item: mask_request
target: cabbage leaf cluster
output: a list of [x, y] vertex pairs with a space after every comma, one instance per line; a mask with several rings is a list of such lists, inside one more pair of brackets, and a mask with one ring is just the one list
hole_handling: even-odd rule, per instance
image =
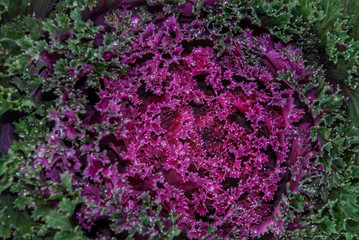
[[[6, 84], [0, 90], [4, 104], [1, 108], [1, 150], [3, 158], [0, 170], [2, 186], [0, 190], [3, 221], [0, 236], [20, 238], [39, 237], [61, 239], [105, 238], [164, 239], [225, 239], [229, 238], [254, 239], [297, 238], [314, 236], [318, 228], [322, 236], [338, 236], [347, 228], [346, 239], [355, 238], [355, 220], [359, 210], [351, 193], [355, 193], [355, 179], [359, 172], [355, 165], [347, 171], [347, 162], [355, 163], [356, 121], [352, 119], [356, 112], [355, 72], [346, 83], [331, 73], [333, 66], [322, 69], [315, 61], [320, 62], [319, 53], [307, 53], [314, 47], [307, 41], [290, 41], [298, 35], [294, 32], [283, 37], [283, 32], [300, 28], [298, 21], [287, 28], [271, 21], [271, 15], [286, 16], [283, 12], [294, 9], [290, 5], [275, 2], [265, 7], [267, 3], [257, 1], [251, 8], [247, 2], [185, 1], [174, 3], [166, 1], [128, 1], [78, 2], [61, 0], [55, 10], [56, 15], [48, 15], [54, 7], [53, 3], [45, 4], [43, 12], [34, 11], [34, 17], [17, 20], [18, 26], [24, 23], [25, 34], [20, 30], [14, 34], [11, 24], [5, 25], [2, 42], [13, 56], [3, 66], [9, 74], [1, 75]], [[342, 181], [347, 183], [341, 196], [339, 189]], [[342, 55], [331, 52], [329, 60]], [[308, 27], [303, 33], [310, 35], [314, 32]], [[347, 51], [342, 45], [338, 45], [338, 52]], [[275, 25], [269, 29], [259, 23]], [[283, 9], [274, 14], [274, 9]]]

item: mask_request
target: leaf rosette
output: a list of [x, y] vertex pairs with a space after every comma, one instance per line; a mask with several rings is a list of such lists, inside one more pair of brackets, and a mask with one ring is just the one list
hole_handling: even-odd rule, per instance
[[[50, 51], [42, 52], [42, 59], [49, 67], [48, 75], [57, 71], [64, 75], [68, 74], [75, 83], [73, 88], [60, 88], [60, 106], [51, 113], [50, 117], [55, 123], [47, 143], [39, 147], [35, 161], [43, 166], [42, 175], [43, 182], [60, 181], [61, 174], [67, 171], [73, 174], [72, 186], [80, 189], [86, 203], [76, 207], [76, 217], [82, 227], [92, 236], [133, 236], [137, 239], [165, 235], [172, 231], [189, 238], [218, 237], [256, 238], [265, 234], [270, 237], [280, 236], [284, 229], [300, 229], [299, 218], [313, 207], [307, 197], [299, 197], [293, 214], [288, 214], [289, 194], [298, 194], [298, 188], [309, 179], [320, 174], [322, 167], [315, 164], [321, 148], [319, 140], [311, 140], [311, 128], [317, 124], [320, 115], [314, 113], [311, 105], [315, 100], [317, 85], [311, 85], [312, 81], [321, 71], [308, 70], [304, 65], [301, 50], [293, 45], [286, 45], [254, 24], [229, 38], [219, 40], [206, 23], [193, 19], [192, 6], [180, 5], [178, 16], [161, 12], [166, 5], [156, 3], [147, 7], [153, 12], [149, 21], [133, 4], [124, 6], [127, 10], [113, 13], [102, 33], [94, 38], [94, 47], [101, 47], [106, 40], [106, 35], [122, 24], [128, 26], [128, 31], [121, 32], [120, 37], [130, 36], [130, 40], [118, 51], [116, 41], [112, 43], [112, 48], [102, 52], [101, 60], [108, 64], [98, 92], [89, 86], [96, 71], [94, 64], [86, 63], [78, 69], [67, 66], [63, 55]], [[104, 12], [90, 14], [92, 21], [102, 23]], [[88, 99], [86, 104], [80, 105], [73, 103], [84, 97]], [[126, 66], [126, 72], [116, 72], [116, 66]], [[68, 34], [57, 37], [63, 42], [72, 36]], [[220, 43], [225, 43], [227, 47], [219, 51]]]

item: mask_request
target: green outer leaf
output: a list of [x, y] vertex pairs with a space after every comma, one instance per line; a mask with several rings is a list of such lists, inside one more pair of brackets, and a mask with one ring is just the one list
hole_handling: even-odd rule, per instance
[[359, 92], [350, 90], [346, 90], [345, 93], [347, 94], [348, 98], [348, 103], [347, 101], [348, 107], [348, 113], [354, 127], [359, 125]]
[[14, 198], [7, 194], [1, 196], [0, 213], [0, 237], [9, 238], [12, 233], [14, 228], [16, 230], [13, 234], [15, 237], [15, 239], [24, 239], [29, 238], [35, 234], [33, 227], [37, 225], [26, 215], [14, 209], [12, 205]]
[[63, 231], [70, 231], [72, 228], [71, 224], [68, 218], [67, 218], [62, 214], [58, 212], [55, 210], [56, 211], [51, 211], [46, 215], [45, 220], [47, 226], [52, 228], [59, 229]]

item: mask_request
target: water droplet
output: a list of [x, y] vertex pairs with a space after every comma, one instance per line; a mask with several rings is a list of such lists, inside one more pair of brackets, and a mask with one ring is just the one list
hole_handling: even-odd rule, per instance
[[133, 24], [137, 24], [139, 22], [139, 18], [133, 18], [131, 22]]

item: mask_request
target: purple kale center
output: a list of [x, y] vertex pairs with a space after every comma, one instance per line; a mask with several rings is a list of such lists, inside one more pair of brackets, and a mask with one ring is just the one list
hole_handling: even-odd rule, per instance
[[[141, 208], [138, 198], [144, 192], [149, 192], [152, 200], [158, 200], [162, 206], [161, 216], [166, 217], [170, 211], [181, 215], [176, 225], [191, 238], [200, 238], [206, 234], [208, 224], [217, 228], [215, 235], [224, 237], [231, 233], [240, 237], [256, 236], [269, 230], [279, 235], [283, 227], [283, 221], [278, 218], [281, 214], [280, 203], [288, 183], [291, 191], [295, 192], [302, 178], [314, 168], [313, 162], [318, 151], [316, 144], [310, 141], [310, 128], [315, 124], [310, 110], [300, 99], [298, 90], [286, 82], [277, 80], [278, 74], [290, 72], [294, 81], [307, 78], [310, 74], [305, 71], [298, 49], [273, 42], [270, 36], [265, 34], [254, 36], [249, 30], [231, 40], [233, 44], [219, 55], [213, 47], [215, 38], [201, 39], [197, 37], [199, 22], [182, 26], [173, 17], [159, 25], [149, 24], [147, 28], [125, 53], [104, 52], [103, 57], [107, 60], [121, 56], [121, 62], [129, 66], [125, 75], [118, 75], [117, 79], [104, 78], [104, 90], [98, 92], [99, 102], [93, 107], [89, 107], [82, 124], [88, 131], [84, 133], [75, 127], [79, 121], [73, 108], [54, 113], [50, 116], [57, 122], [49, 142], [54, 147], [51, 151], [41, 146], [37, 160], [46, 166], [45, 177], [59, 182], [59, 174], [67, 170], [80, 176], [73, 184], [83, 187], [82, 195], [97, 204], [98, 210], [91, 216], [86, 213], [86, 206], [77, 213], [80, 223], [89, 231], [95, 224], [96, 218], [101, 218], [100, 209], [109, 208], [111, 212], [123, 208], [122, 227], [128, 229], [127, 216]], [[67, 143], [60, 139], [75, 139], [87, 137], [93, 142], [79, 147]], [[103, 123], [113, 126], [112, 132], [99, 132], [95, 125]], [[117, 189], [125, 189], [115, 205], [113, 191]], [[64, 150], [56, 150], [55, 146], [62, 146]]]

